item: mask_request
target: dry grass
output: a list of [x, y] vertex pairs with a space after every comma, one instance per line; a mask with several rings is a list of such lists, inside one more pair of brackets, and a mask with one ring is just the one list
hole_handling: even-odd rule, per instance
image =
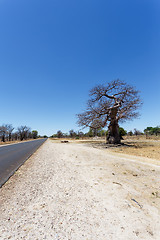
[[[13, 144], [18, 143], [22, 143], [23, 142], [35, 140], [36, 139], [28, 139], [27, 140], [19, 141], [21, 140], [11, 141], [1, 142], [0, 140], [0, 146], [3, 145]], [[40, 139], [42, 138], [37, 138]]]
[[155, 138], [146, 139], [145, 137], [129, 137], [131, 138], [126, 138], [121, 142], [125, 145], [123, 145], [117, 148], [112, 148], [111, 152], [112, 151], [119, 153], [127, 154], [132, 155], [144, 157], [153, 158], [159, 160], [160, 160], [160, 140]]
[[0, 142], [0, 145], [3, 145], [16, 143], [21, 142], [19, 141], [7, 141], [5, 142]]
[[137, 156], [145, 157], [160, 160], [160, 137], [153, 136], [153, 137], [146, 138], [145, 136], [133, 136], [129, 137], [124, 137], [124, 140], [122, 140], [123, 145], [119, 145], [113, 146], [115, 145], [107, 146], [105, 143], [105, 139], [103, 138], [92, 138], [76, 139], [78, 140], [72, 139], [51, 139], [54, 140], [56, 142], [60, 142], [64, 140], [68, 140], [70, 144], [71, 143], [84, 144], [91, 146], [95, 148], [109, 148], [111, 152], [126, 154]]

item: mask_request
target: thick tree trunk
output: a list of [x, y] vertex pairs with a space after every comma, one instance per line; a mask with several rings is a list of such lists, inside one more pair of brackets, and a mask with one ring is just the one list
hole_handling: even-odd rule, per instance
[[9, 133], [9, 141], [11, 141], [11, 133]]
[[110, 118], [111, 118], [110, 123], [108, 127], [108, 133], [107, 138], [106, 140], [107, 144], [119, 144], [121, 141], [119, 133], [119, 127], [118, 122], [116, 118], [117, 114], [117, 108], [113, 108], [111, 111]]
[[108, 127], [107, 143], [108, 144], [119, 144], [121, 141], [119, 134], [119, 129], [118, 122], [116, 121], [113, 122], [112, 121]]
[[2, 142], [5, 142], [5, 135], [3, 133], [2, 138]]

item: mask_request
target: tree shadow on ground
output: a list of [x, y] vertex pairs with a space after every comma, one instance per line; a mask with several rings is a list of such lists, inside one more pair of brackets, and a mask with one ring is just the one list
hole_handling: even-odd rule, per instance
[[107, 149], [112, 148], [126, 148], [124, 147], [129, 148], [145, 148], [155, 146], [152, 144], [148, 144], [141, 142], [142, 143], [130, 142], [125, 142], [125, 143], [123, 142], [119, 144], [110, 144], [102, 143], [98, 143], [94, 142], [96, 143], [88, 143], [87, 145], [91, 146], [95, 148], [109, 148]]

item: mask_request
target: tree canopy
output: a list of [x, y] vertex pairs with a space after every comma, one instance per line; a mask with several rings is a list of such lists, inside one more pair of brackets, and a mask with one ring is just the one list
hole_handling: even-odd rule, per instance
[[112, 81], [105, 85], [99, 85], [90, 90], [90, 95], [89, 93], [90, 98], [87, 103], [87, 108], [84, 112], [77, 115], [78, 119], [78, 125], [85, 127], [90, 127], [95, 129], [107, 126], [108, 122], [109, 124], [108, 134], [111, 137], [108, 143], [116, 143], [120, 142], [120, 139], [118, 131], [118, 122], [123, 122], [127, 120], [131, 120], [139, 116], [137, 109], [141, 106], [142, 102], [139, 95], [139, 91], [134, 88], [134, 87], [129, 85], [125, 82], [118, 79], [113, 81]]
[[154, 135], [158, 136], [156, 135], [160, 134], [160, 126], [156, 126], [158, 127], [146, 127], [148, 128], [144, 129], [144, 133], [147, 135], [147, 134], [152, 135], [156, 134]]

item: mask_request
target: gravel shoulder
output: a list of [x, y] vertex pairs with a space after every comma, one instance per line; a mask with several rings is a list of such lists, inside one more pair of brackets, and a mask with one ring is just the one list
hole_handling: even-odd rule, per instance
[[70, 240], [78, 240], [82, 239], [87, 240], [120, 240], [128, 239], [126, 240], [143, 239], [148, 240], [153, 239], [160, 240], [160, 167], [155, 163], [147, 163], [131, 159], [112, 154], [106, 151], [72, 143], [55, 143], [48, 139], [25, 163], [9, 180], [0, 190], [0, 239], [4, 240], [9, 239], [42, 240], [40, 239]]

